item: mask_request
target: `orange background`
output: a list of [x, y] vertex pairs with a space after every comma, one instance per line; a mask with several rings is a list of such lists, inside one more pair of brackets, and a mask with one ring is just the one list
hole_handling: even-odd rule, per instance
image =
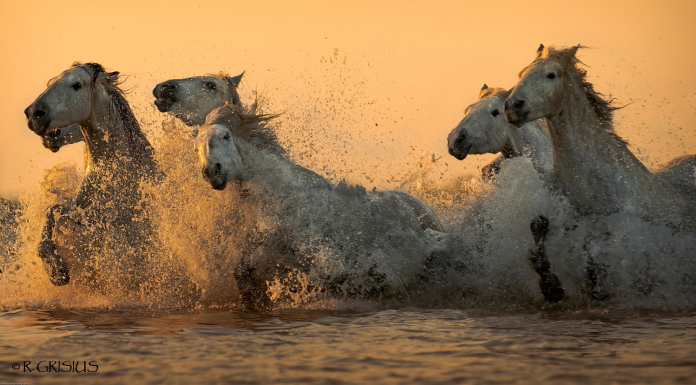
[[496, 1], [430, 1], [253, 1], [198, 4], [192, 1], [138, 1], [2, 2], [0, 10], [0, 196], [13, 197], [39, 182], [44, 170], [62, 161], [82, 162], [82, 147], [73, 145], [54, 154], [42, 147], [39, 138], [26, 127], [23, 111], [45, 88], [46, 81], [70, 66], [73, 61], [97, 62], [131, 76], [124, 87], [134, 87], [128, 98], [151, 139], [157, 137], [162, 116], [152, 105], [151, 88], [163, 80], [223, 71], [235, 74], [247, 70], [241, 89], [247, 98], [254, 89], [263, 91], [273, 112], [285, 112], [279, 128], [281, 139], [294, 150], [297, 161], [333, 178], [383, 188], [396, 187], [424, 152], [442, 157], [437, 170], [444, 177], [475, 172], [493, 156], [473, 156], [460, 163], [447, 155], [446, 136], [462, 117], [463, 108], [474, 101], [481, 85], [512, 87], [520, 69], [530, 62], [539, 43], [561, 45], [583, 44], [594, 48], [579, 52], [598, 90], [631, 105], [617, 112], [617, 132], [631, 143], [631, 147], [650, 168], [681, 154], [696, 153], [696, 24], [696, 3], [687, 1], [592, 1], [574, 2]]

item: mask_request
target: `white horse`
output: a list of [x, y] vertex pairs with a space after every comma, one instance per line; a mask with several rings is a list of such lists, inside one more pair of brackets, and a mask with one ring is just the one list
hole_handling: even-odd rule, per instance
[[[500, 164], [506, 159], [523, 156], [529, 156], [536, 170], [546, 179], [550, 171], [552, 160], [552, 151], [548, 128], [545, 118], [529, 122], [518, 128], [506, 121], [503, 113], [505, 100], [508, 96], [510, 91], [500, 88], [489, 88], [485, 83], [479, 94], [479, 100], [466, 108], [464, 118], [450, 134], [448, 138], [449, 154], [462, 161], [468, 154], [501, 153], [503, 154], [482, 169], [482, 177], [486, 179], [494, 177], [500, 171]], [[546, 259], [545, 248], [546, 232], [549, 224], [543, 220], [538, 220], [531, 226], [537, 248], [529, 257], [535, 270], [540, 277], [540, 290], [548, 302], [558, 302], [564, 297], [564, 291], [557, 276], [550, 271], [550, 265]]]
[[464, 160], [469, 154], [501, 153], [501, 156], [482, 168], [482, 177], [487, 178], [498, 173], [502, 161], [513, 157], [526, 156], [530, 157], [536, 170], [545, 177], [551, 169], [552, 152], [547, 124], [544, 119], [532, 121], [518, 129], [506, 121], [503, 113], [505, 100], [509, 94], [507, 90], [500, 88], [489, 88], [485, 83], [478, 96], [479, 100], [465, 109], [465, 116], [457, 126], [453, 129], [448, 138], [448, 148], [451, 155], [460, 160]]
[[[189, 125], [202, 125], [206, 115], [214, 109], [227, 103], [241, 107], [241, 103], [237, 89], [244, 73], [234, 77], [230, 77], [221, 72], [220, 74], [192, 77], [184, 79], [173, 79], [160, 83], [153, 89], [153, 93], [156, 98], [155, 104], [161, 112], [172, 112], [177, 117]], [[48, 130], [41, 136], [43, 146], [53, 152], [59, 151], [63, 146], [83, 142], [83, 138], [79, 125], [75, 124], [65, 127], [60, 127]], [[85, 153], [85, 160], [89, 155]]]
[[[626, 143], [613, 130], [613, 107], [586, 79], [586, 71], [578, 66], [582, 63], [575, 57], [580, 45], [561, 50], [541, 45], [533, 62], [520, 72], [520, 79], [505, 102], [505, 118], [517, 127], [543, 117], [549, 120], [549, 130], [553, 147], [552, 169], [547, 180], [552, 188], [560, 191], [580, 215], [597, 215], [604, 216], [629, 208], [635, 209], [643, 219], [680, 230], [696, 231], [696, 189], [693, 182], [694, 156], [681, 157], [669, 163], [657, 173], [650, 172], [628, 148]], [[532, 252], [530, 259], [543, 278], [546, 273], [547, 299], [563, 298], [563, 290], [559, 281], [551, 273], [544, 246], [549, 221], [541, 215], [531, 224], [538, 250]], [[604, 300], [608, 296], [597, 282], [602, 268], [589, 255], [587, 267], [588, 280], [591, 286], [591, 298]]]
[[[341, 184], [335, 187], [314, 172], [296, 165], [287, 159], [273, 132], [261, 123], [269, 117], [241, 115], [232, 106], [224, 106], [213, 111], [199, 131], [196, 145], [204, 177], [214, 189], [225, 189], [231, 182], [244, 198], [248, 210], [258, 212], [260, 222], [273, 224], [265, 229], [256, 231], [239, 265], [234, 268], [234, 275], [244, 302], [249, 308], [270, 306], [267, 283], [287, 269], [303, 265], [300, 249], [305, 251], [310, 243], [315, 242], [334, 251], [354, 255], [368, 249], [375, 253], [384, 252], [398, 258], [413, 250], [415, 240], [426, 236], [426, 229], [442, 231], [442, 225], [428, 207], [408, 194], [394, 191], [371, 192]], [[397, 229], [401, 232], [413, 235], [413, 239], [405, 239], [395, 234]], [[390, 243], [383, 250], [375, 250], [382, 243]]]
[[[518, 127], [536, 119], [547, 118], [553, 146], [553, 164], [550, 176], [551, 183], [561, 191], [580, 214], [608, 215], [630, 206], [636, 208], [641, 216], [647, 220], [682, 229], [696, 229], [696, 194], [690, 194], [674, 182], [669, 182], [649, 171], [628, 148], [626, 142], [614, 133], [612, 118], [614, 109], [609, 102], [594, 90], [593, 85], [586, 80], [586, 71], [578, 66], [581, 62], [575, 57], [580, 45], [564, 49], [546, 48], [542, 45], [537, 52], [537, 58], [521, 72], [518, 84], [514, 87], [505, 103], [505, 115], [507, 120]], [[688, 162], [677, 163], [678, 167], [688, 166]]]
[[181, 79], [172, 79], [158, 84], [153, 90], [153, 94], [156, 99], [155, 104], [160, 112], [170, 112], [189, 126], [198, 126], [203, 124], [207, 115], [216, 108], [221, 107], [226, 103], [237, 108], [241, 108], [241, 103], [237, 88], [242, 79], [244, 73], [231, 77], [221, 72], [217, 74], [212, 74]]
[[79, 125], [88, 152], [86, 173], [77, 196], [71, 206], [55, 206], [49, 209], [39, 248], [39, 255], [44, 262], [53, 285], [64, 285], [70, 282], [70, 270], [78, 265], [96, 274], [100, 273], [98, 263], [85, 267], [97, 252], [101, 250], [107, 236], [118, 237], [111, 243], [132, 249], [120, 253], [125, 263], [123, 272], [138, 274], [137, 270], [142, 257], [143, 240], [147, 237], [148, 222], [141, 204], [140, 183], [155, 177], [157, 173], [153, 157], [153, 150], [142, 131], [120, 89], [118, 72], [107, 73], [101, 65], [94, 63], [74, 63], [69, 69], [49, 81], [47, 88], [25, 111], [29, 128], [40, 136], [58, 128]]

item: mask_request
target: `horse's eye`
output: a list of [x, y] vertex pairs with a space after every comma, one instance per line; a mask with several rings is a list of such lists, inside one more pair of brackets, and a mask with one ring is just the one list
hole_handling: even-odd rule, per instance
[[71, 86], [75, 91], [76, 91], [80, 90], [82, 86], [79, 82], [76, 83]]
[[545, 76], [549, 79], [554, 79], [556, 76], [556, 74], [554, 73], [550, 73]]
[[225, 139], [223, 140], [229, 141], [230, 139], [230, 134], [228, 133], [226, 133], [223, 138]]
[[500, 113], [500, 111], [496, 109], [492, 111], [491, 114], [494, 117], [498, 116]]
[[215, 83], [211, 82], [208, 82], [204, 85], [207, 85], [205, 86], [212, 90], [216, 90], [216, 86]]

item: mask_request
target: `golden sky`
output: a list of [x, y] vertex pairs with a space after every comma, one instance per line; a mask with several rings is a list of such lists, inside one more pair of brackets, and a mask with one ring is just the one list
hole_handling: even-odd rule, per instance
[[76, 144], [55, 154], [43, 148], [38, 137], [27, 128], [23, 111], [45, 88], [46, 81], [70, 66], [73, 61], [96, 62], [130, 76], [124, 87], [134, 87], [128, 98], [151, 139], [159, 135], [157, 128], [163, 117], [152, 105], [151, 88], [163, 80], [223, 71], [235, 74], [246, 71], [242, 86], [243, 96], [255, 89], [263, 91], [275, 112], [285, 112], [279, 127], [281, 139], [298, 150], [297, 161], [329, 176], [380, 188], [396, 187], [423, 152], [443, 156], [438, 171], [444, 176], [477, 173], [477, 168], [491, 160], [492, 156], [471, 156], [461, 163], [447, 155], [446, 136], [462, 117], [464, 107], [474, 101], [482, 84], [510, 88], [516, 81], [518, 71], [531, 61], [539, 44], [571, 45], [580, 43], [593, 48], [579, 52], [598, 91], [632, 104], [616, 113], [616, 131], [631, 143], [631, 147], [650, 168], [681, 154], [696, 152], [696, 4], [691, 1], [595, 1], [561, 2], [511, 1], [236, 1], [208, 2], [180, 1], [77, 1], [4, 2], [0, 3], [0, 196], [13, 196], [38, 183], [45, 169], [64, 161], [82, 162], [82, 148]]

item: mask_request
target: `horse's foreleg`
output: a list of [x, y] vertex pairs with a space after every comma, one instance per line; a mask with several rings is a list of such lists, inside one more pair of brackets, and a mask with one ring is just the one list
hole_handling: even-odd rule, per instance
[[41, 240], [38, 247], [38, 254], [44, 263], [44, 266], [48, 274], [50, 282], [54, 285], [61, 286], [68, 284], [70, 280], [69, 268], [65, 261], [56, 253], [56, 245], [53, 239], [53, 234], [56, 224], [55, 216], [57, 211], [62, 214], [63, 207], [59, 205], [54, 205], [47, 210], [46, 215], [46, 221], [41, 234]]
[[604, 280], [606, 273], [606, 269], [604, 265], [595, 262], [594, 258], [588, 252], [587, 273], [587, 284], [591, 299], [594, 300], [603, 301], [609, 299], [609, 294], [604, 289], [602, 283]]
[[487, 165], [481, 168], [481, 178], [485, 181], [489, 181], [495, 179], [500, 172], [501, 167], [501, 163], [506, 159], [502, 154], [495, 159]]
[[543, 216], [539, 216], [531, 223], [530, 227], [535, 240], [536, 250], [531, 250], [528, 258], [534, 269], [541, 278], [539, 282], [539, 286], [546, 301], [552, 303], [561, 301], [564, 296], [564, 290], [559, 279], [555, 274], [551, 273], [550, 263], [546, 255], [545, 247], [545, 243], [549, 225], [548, 219]]
[[271, 308], [272, 302], [267, 294], [268, 287], [265, 280], [260, 280], [254, 276], [257, 269], [256, 264], [253, 260], [253, 253], [258, 252], [262, 249], [263, 237], [258, 232], [254, 232], [247, 241], [247, 246], [239, 264], [234, 270], [233, 274], [244, 305], [249, 311], [267, 310]]
[[268, 289], [266, 282], [255, 279], [254, 274], [256, 270], [256, 266], [251, 262], [247, 256], [244, 256], [239, 266], [235, 267], [233, 274], [244, 305], [249, 311], [267, 310], [271, 308], [272, 302], [266, 293]]

